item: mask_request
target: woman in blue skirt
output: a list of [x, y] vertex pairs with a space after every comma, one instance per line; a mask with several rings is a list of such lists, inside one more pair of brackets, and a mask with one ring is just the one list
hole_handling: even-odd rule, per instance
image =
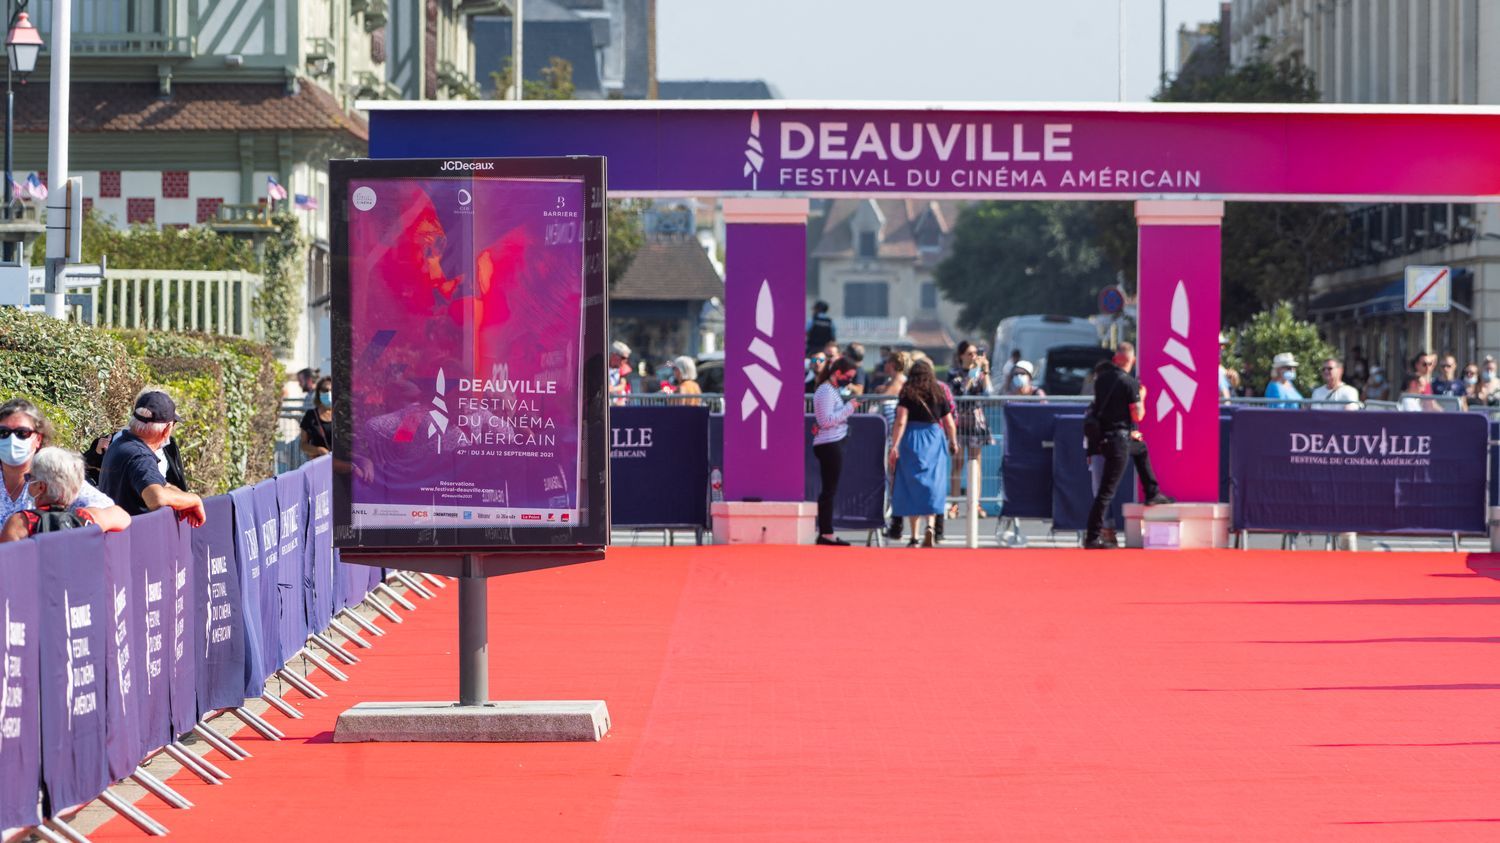
[[889, 458], [894, 474], [892, 509], [894, 515], [910, 520], [910, 546], [916, 546], [920, 534], [923, 547], [934, 546], [934, 534], [929, 518], [944, 512], [951, 467], [950, 458], [958, 453], [957, 435], [950, 402], [938, 383], [930, 361], [915, 362], [899, 395]]

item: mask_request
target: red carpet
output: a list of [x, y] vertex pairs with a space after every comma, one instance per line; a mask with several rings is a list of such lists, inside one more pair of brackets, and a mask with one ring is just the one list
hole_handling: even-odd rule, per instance
[[[537, 745], [335, 745], [329, 742], [336, 713], [358, 700], [451, 698], [455, 692], [456, 584], [390, 629], [344, 684], [319, 681], [334, 697], [303, 704], [303, 722], [270, 715], [294, 738], [277, 745], [241, 735], [255, 759], [225, 764], [235, 779], [218, 789], [176, 778], [196, 808], [183, 812], [144, 802], [180, 839], [263, 840], [269, 832], [344, 840], [1100, 840], [1496, 838], [1500, 831], [1494, 771], [1500, 770], [1499, 563], [1458, 554], [1182, 553], [774, 548], [618, 549], [602, 563], [526, 573], [492, 582], [492, 694], [498, 698], [606, 698], [615, 726], [604, 743]], [[116, 819], [93, 838], [139, 840], [139, 833]]]

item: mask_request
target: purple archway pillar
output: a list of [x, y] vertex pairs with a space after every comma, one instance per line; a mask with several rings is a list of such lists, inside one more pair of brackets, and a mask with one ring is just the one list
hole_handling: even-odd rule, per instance
[[1218, 341], [1220, 326], [1221, 227], [1224, 202], [1191, 200], [1136, 201], [1135, 212], [1138, 225], [1138, 372], [1146, 391], [1145, 420], [1141, 425], [1163, 492], [1185, 502], [1215, 502], [1219, 500]]
[[805, 340], [806, 278], [806, 222], [809, 206], [807, 199], [724, 199], [723, 208], [726, 226], [724, 500], [803, 501], [804, 492], [804, 431], [803, 356]]

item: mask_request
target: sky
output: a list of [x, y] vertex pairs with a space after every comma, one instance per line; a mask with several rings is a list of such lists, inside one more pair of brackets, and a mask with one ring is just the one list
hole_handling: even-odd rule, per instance
[[[761, 79], [772, 83], [786, 99], [1057, 101], [1119, 101], [1119, 0], [692, 0], [657, 0], [657, 58], [659, 79]], [[1160, 62], [1161, 0], [1125, 0], [1126, 101], [1146, 101], [1157, 87]], [[1218, 0], [1167, 0], [1167, 56], [1169, 73], [1175, 68], [1177, 27], [1218, 19]]]

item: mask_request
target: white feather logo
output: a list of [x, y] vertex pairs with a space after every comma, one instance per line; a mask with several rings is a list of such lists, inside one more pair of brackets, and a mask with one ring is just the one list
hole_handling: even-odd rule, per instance
[[1180, 452], [1183, 447], [1183, 414], [1191, 409], [1198, 386], [1191, 373], [1196, 371], [1195, 362], [1186, 344], [1190, 334], [1190, 307], [1185, 285], [1180, 279], [1173, 294], [1170, 317], [1171, 335], [1161, 350], [1171, 360], [1156, 369], [1167, 385], [1167, 390], [1159, 394], [1156, 403], [1156, 419], [1161, 422], [1169, 413], [1175, 416], [1175, 448]]
[[756, 303], [756, 334], [749, 343], [748, 351], [761, 362], [748, 365], [744, 370], [750, 381], [752, 387], [745, 390], [741, 400], [741, 415], [743, 421], [758, 411], [760, 415], [760, 450], [768, 450], [768, 414], [776, 408], [783, 385], [779, 378], [781, 369], [777, 355], [769, 341], [774, 339], [774, 302], [768, 280], [763, 279]]
[[437, 375], [435, 388], [436, 393], [432, 401], [433, 409], [429, 410], [430, 421], [428, 428], [428, 438], [436, 438], [438, 453], [441, 453], [442, 434], [445, 434], [448, 424], [447, 408], [443, 396], [446, 391], [445, 371], [441, 368]]
[[750, 131], [746, 144], [746, 149], [744, 154], [745, 160], [743, 175], [752, 178], [752, 189], [758, 189], [758, 174], [762, 170], [764, 162], [764, 151], [760, 139], [760, 124], [758, 112], [752, 112]]

